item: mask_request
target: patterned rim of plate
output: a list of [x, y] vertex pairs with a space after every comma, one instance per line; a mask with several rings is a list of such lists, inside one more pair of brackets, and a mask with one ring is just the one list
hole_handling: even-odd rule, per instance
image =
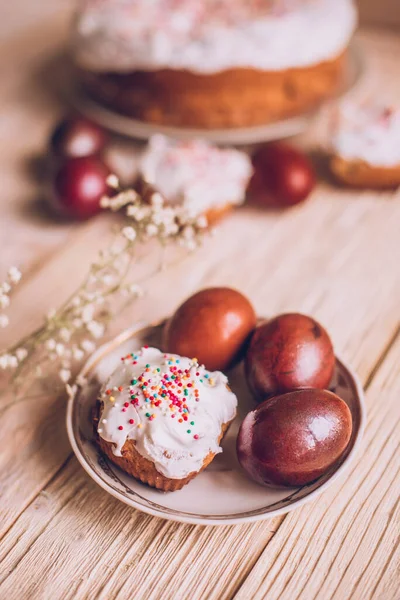
[[[68, 402], [66, 418], [67, 433], [74, 453], [84, 469], [97, 484], [113, 496], [132, 507], [148, 514], [169, 520], [193, 524], [227, 525], [262, 520], [284, 514], [299, 507], [315, 498], [334, 482], [342, 474], [352, 461], [360, 445], [365, 427], [366, 415], [363, 390], [356, 374], [337, 357], [337, 364], [340, 371], [358, 402], [358, 427], [353, 430], [351, 443], [341, 462], [315, 482], [301, 487], [293, 491], [284, 498], [252, 511], [222, 515], [218, 514], [205, 515], [178, 510], [164, 506], [142, 496], [136, 491], [129, 488], [118, 475], [118, 469], [96, 450], [97, 466], [88, 454], [80, 437], [76, 432], [80, 424], [77, 416], [78, 396], [83, 387], [79, 385], [77, 393], [71, 396]], [[161, 322], [151, 325], [141, 323], [126, 330], [107, 343], [101, 346], [88, 360], [76, 379], [87, 376], [103, 358], [130, 339], [151, 331], [160, 326]]]

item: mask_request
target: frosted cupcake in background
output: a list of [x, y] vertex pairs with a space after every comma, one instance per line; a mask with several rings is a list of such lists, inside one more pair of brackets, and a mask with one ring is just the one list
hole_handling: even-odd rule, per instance
[[339, 181], [352, 187], [382, 189], [388, 189], [400, 186], [400, 107], [369, 101], [361, 105], [346, 103], [341, 106], [335, 116], [331, 136], [331, 144], [332, 156], [330, 164], [333, 173]]
[[157, 134], [151, 138], [147, 149], [140, 160], [139, 172], [142, 182], [149, 184], [165, 198], [167, 203], [174, 206], [181, 205], [183, 213], [190, 218], [204, 216], [210, 225], [230, 211], [232, 207], [241, 205], [245, 199], [247, 186], [253, 171], [250, 159], [245, 153], [234, 149], [226, 149], [218, 148], [202, 140], [174, 141]]

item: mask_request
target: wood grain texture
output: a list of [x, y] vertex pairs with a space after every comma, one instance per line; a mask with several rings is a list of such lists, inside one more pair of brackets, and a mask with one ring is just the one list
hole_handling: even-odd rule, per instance
[[[199, 252], [149, 282], [147, 296], [115, 320], [110, 335], [140, 319], [156, 320], [170, 313], [182, 299], [201, 286], [230, 285], [243, 290], [254, 301], [258, 314], [267, 315], [289, 310], [301, 310], [321, 320], [331, 333], [338, 351], [351, 362], [368, 388], [369, 422], [363, 451], [349, 473], [317, 501], [286, 517], [249, 525], [215, 528], [176, 524], [145, 516], [112, 499], [86, 476], [71, 454], [64, 427], [65, 398], [55, 398], [51, 391], [27, 400], [4, 413], [0, 422], [2, 449], [0, 456], [0, 598], [44, 600], [102, 598], [174, 599], [231, 598], [372, 599], [394, 600], [399, 586], [399, 507], [398, 396], [400, 392], [398, 327], [400, 288], [399, 255], [400, 194], [339, 191], [328, 182], [320, 184], [308, 204], [283, 213], [258, 213], [248, 208], [239, 210], [222, 223], [216, 235]], [[42, 153], [52, 121], [64, 109], [51, 90], [51, 65], [57, 65], [57, 54], [64, 41], [72, 3], [44, 1], [24, 13], [12, 34], [0, 18], [0, 72], [2, 76], [0, 104], [0, 158], [2, 226], [0, 233], [2, 265], [18, 264], [26, 274], [12, 301], [12, 327], [2, 332], [1, 345], [11, 343], [37, 325], [46, 311], [59, 304], [79, 283], [91, 260], [105, 243], [114, 218], [105, 216], [82, 225], [55, 224], [37, 204], [38, 188], [37, 169], [31, 170], [32, 158]], [[397, 36], [366, 32], [358, 36], [370, 65], [372, 85], [400, 97], [400, 81], [397, 75], [400, 41]], [[301, 142], [310, 146], [324, 142], [319, 123]], [[27, 3], [19, 0], [15, 10]]]

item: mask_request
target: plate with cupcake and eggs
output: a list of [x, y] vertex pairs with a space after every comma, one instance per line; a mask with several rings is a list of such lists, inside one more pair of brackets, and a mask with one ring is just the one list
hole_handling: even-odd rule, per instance
[[352, 369], [336, 356], [328, 333], [314, 318], [296, 313], [279, 315], [269, 320], [257, 319], [252, 305], [244, 295], [230, 288], [208, 288], [196, 293], [184, 302], [169, 319], [154, 325], [135, 325], [98, 349], [84, 366], [71, 393], [67, 411], [67, 430], [74, 453], [90, 477], [106, 491], [129, 506], [158, 517], [188, 523], [217, 525], [247, 522], [270, 518], [290, 511], [312, 500], [335, 482], [350, 465], [360, 444], [366, 417], [362, 387]]

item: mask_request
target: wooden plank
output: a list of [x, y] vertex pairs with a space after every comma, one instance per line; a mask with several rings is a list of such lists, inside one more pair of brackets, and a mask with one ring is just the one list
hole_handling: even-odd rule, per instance
[[368, 394], [369, 419], [365, 437], [359, 458], [339, 485], [305, 508], [288, 515], [279, 530], [258, 561], [252, 572], [235, 597], [237, 600], [267, 598], [273, 600], [321, 598], [342, 600], [353, 599], [367, 600], [372, 599], [398, 600], [398, 580], [390, 576], [398, 567], [399, 515], [400, 457], [398, 432], [400, 417], [400, 407], [398, 400], [400, 389], [400, 335], [373, 381]]
[[[12, 594], [17, 585], [21, 597], [46, 598], [51, 580], [51, 598], [84, 598], [124, 596], [135, 581], [135, 597], [174, 598], [169, 582], [185, 564], [185, 586], [188, 595], [181, 597], [199, 597], [209, 585], [208, 578], [202, 577], [205, 570], [212, 572], [216, 587], [227, 591], [235, 580], [240, 581], [246, 574], [267, 540], [272, 536], [281, 519], [249, 526], [213, 528], [187, 526], [164, 521], [146, 516], [123, 505], [110, 497], [87, 478], [73, 458], [26, 510], [4, 540], [0, 549], [0, 594]], [[30, 569], [36, 564], [36, 578], [21, 579], [21, 569]], [[235, 574], [224, 571], [226, 563], [238, 564]], [[220, 561], [214, 560], [223, 545], [225, 549]], [[74, 572], [66, 587], [66, 571]], [[45, 547], [48, 558], [44, 564], [41, 557]], [[248, 535], [253, 537], [253, 544], [245, 546]], [[163, 564], [162, 570], [153, 566]], [[197, 590], [194, 595], [189, 594], [190, 590]]]

